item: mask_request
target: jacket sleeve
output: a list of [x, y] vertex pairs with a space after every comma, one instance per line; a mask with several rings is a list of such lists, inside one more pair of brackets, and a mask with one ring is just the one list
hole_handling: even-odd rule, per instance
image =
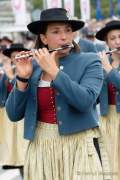
[[29, 88], [28, 87], [25, 91], [21, 91], [16, 88], [16, 84], [15, 83], [14, 87], [10, 93], [7, 99], [6, 104], [6, 109], [8, 116], [11, 121], [18, 121], [22, 119], [24, 117], [25, 111], [26, 101], [27, 103], [28, 92]]
[[112, 83], [117, 89], [118, 90], [120, 91], [120, 72], [115, 69], [112, 69], [107, 76], [107, 81]]
[[82, 78], [79, 83], [76, 82], [70, 79], [70, 77], [65, 73], [61, 71], [60, 70], [56, 78], [52, 83], [52, 86], [56, 88], [66, 99], [69, 104], [80, 111], [80, 112], [84, 112], [89, 110], [93, 105], [96, 101], [101, 89], [103, 82], [103, 70], [101, 64], [99, 60], [95, 60], [87, 66], [84, 73], [83, 74]]

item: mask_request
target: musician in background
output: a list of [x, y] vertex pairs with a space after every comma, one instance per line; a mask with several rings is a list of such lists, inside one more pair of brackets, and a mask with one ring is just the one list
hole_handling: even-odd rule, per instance
[[80, 48], [80, 52], [97, 52], [97, 49], [93, 42], [92, 42], [89, 40], [85, 39], [81, 37], [80, 38], [80, 33], [81, 32], [77, 31], [75, 32], [74, 33], [74, 40], [78, 45], [79, 43]]
[[[74, 32], [74, 39], [75, 43], [79, 44], [80, 48], [80, 52], [97, 52], [97, 49], [93, 42], [91, 42], [91, 41], [86, 39], [80, 36], [83, 36], [82, 31], [82, 29], [84, 29], [84, 26], [83, 28], [77, 31]], [[76, 17], [73, 18], [76, 20], [78, 20], [78, 18]]]
[[[116, 51], [115, 51], [109, 55], [107, 55], [105, 51], [99, 53], [99, 54], [102, 64], [104, 71], [105, 78], [101, 92], [99, 98], [100, 107], [101, 119], [101, 126], [103, 133], [104, 137], [106, 140], [108, 150], [109, 154], [112, 164], [112, 168], [113, 180], [119, 180], [120, 178], [118, 175], [120, 172], [120, 154], [119, 150], [120, 144], [120, 50]], [[110, 50], [118, 48], [120, 48], [120, 20], [113, 20], [109, 22], [108, 22], [105, 26], [97, 32], [96, 37], [99, 40], [106, 42]]]
[[106, 49], [106, 43], [101, 41], [98, 41], [95, 36], [96, 35], [96, 31], [92, 29], [90, 28], [92, 27], [86, 26], [88, 27], [83, 27], [83, 30], [82, 28], [81, 32], [83, 36], [83, 39], [87, 40], [94, 44], [95, 48], [96, 48], [96, 52], [102, 51]]
[[24, 51], [28, 51], [28, 49], [24, 48], [23, 44], [17, 43], [13, 43], [9, 48], [5, 48], [2, 52], [2, 65], [1, 67], [2, 71], [2, 75], [0, 79], [1, 87], [0, 87], [1, 89], [0, 94], [0, 98], [3, 98], [0, 101], [0, 105], [3, 106], [5, 106], [5, 104], [8, 94], [7, 90], [10, 88], [6, 87], [10, 85], [13, 86], [15, 75], [15, 68], [16, 64], [15, 66], [16, 60], [15, 62], [15, 57], [19, 52]]
[[19, 52], [24, 51], [28, 51], [28, 49], [24, 48], [23, 44], [17, 43], [13, 43], [10, 47], [3, 50], [3, 56], [2, 69], [2, 73], [0, 79], [0, 108], [2, 112], [0, 122], [0, 163], [3, 167], [5, 169], [21, 168], [20, 169], [22, 173], [22, 168], [24, 164], [24, 156], [27, 146], [27, 140], [26, 142], [23, 138], [23, 124], [24, 124], [23, 120], [19, 122], [13, 123], [9, 121], [4, 107], [8, 96], [14, 85], [14, 79], [16, 75], [15, 72], [15, 57]]
[[12, 38], [10, 36], [6, 35], [1, 37], [0, 45], [2, 46], [6, 46], [6, 48], [9, 48], [13, 42]]
[[[10, 37], [6, 36], [4, 36], [0, 38], [0, 69], [2, 65], [4, 59], [6, 58], [4, 57], [2, 52], [4, 51], [2, 50], [6, 50], [5, 49], [10, 47], [10, 46], [13, 42], [13, 41]], [[0, 70], [0, 75], [2, 71], [2, 70], [1, 68]]]

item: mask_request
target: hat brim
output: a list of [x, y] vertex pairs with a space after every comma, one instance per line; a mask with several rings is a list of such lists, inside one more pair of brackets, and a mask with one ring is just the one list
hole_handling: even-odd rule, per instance
[[114, 26], [110, 25], [112, 26], [102, 28], [101, 30], [96, 33], [96, 37], [98, 40], [105, 41], [105, 38], [108, 32], [112, 30], [119, 29], [120, 29], [120, 24], [115, 24], [117, 25], [112, 25]]
[[6, 36], [2, 37], [0, 40], [3, 41], [3, 40], [8, 42], [11, 43], [13, 42], [13, 40]]
[[[45, 24], [54, 22], [58, 22], [58, 20], [54, 21], [36, 21], [31, 23], [27, 25], [28, 30], [34, 34], [38, 35], [38, 34], [42, 33], [42, 29], [44, 28], [42, 28]], [[73, 32], [78, 30], [82, 28], [84, 26], [84, 22], [79, 20], [59, 20], [59, 22], [70, 23], [72, 28]]]
[[28, 51], [28, 49], [24, 48], [8, 48], [10, 49], [5, 49], [3, 52], [4, 55], [8, 57], [11, 57], [11, 53], [15, 51]]

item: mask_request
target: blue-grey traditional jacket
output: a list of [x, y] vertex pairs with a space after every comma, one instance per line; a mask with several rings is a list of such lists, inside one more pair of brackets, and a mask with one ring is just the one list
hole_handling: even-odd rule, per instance
[[108, 95], [108, 83], [112, 83], [113, 85], [116, 89], [116, 96], [115, 94], [116, 101], [115, 99], [116, 105], [115, 103], [116, 108], [116, 112], [118, 112], [119, 114], [120, 110], [120, 70], [118, 69], [113, 69], [107, 74], [105, 74], [105, 76], [103, 86], [100, 93], [99, 99], [100, 107], [100, 112], [102, 116], [103, 114], [103, 116], [108, 114], [109, 110]]
[[[96, 100], [100, 92], [103, 82], [103, 72], [100, 59], [95, 53], [79, 53], [71, 52], [68, 56], [61, 58], [59, 62], [60, 69], [55, 79], [51, 83], [51, 87], [55, 88], [56, 92], [55, 99], [56, 108], [56, 112], [58, 124], [59, 134], [64, 135], [72, 134], [87, 130], [99, 126], [99, 122], [97, 113], [96, 108]], [[40, 77], [42, 72], [41, 68], [36, 64], [33, 69], [32, 75], [29, 81], [28, 87], [24, 91], [20, 91], [15, 84], [13, 89], [9, 95], [6, 104], [6, 109], [10, 120], [15, 122], [20, 120], [24, 118], [24, 138], [33, 140], [34, 139], [37, 122], [38, 119], [37, 114], [37, 88]]]

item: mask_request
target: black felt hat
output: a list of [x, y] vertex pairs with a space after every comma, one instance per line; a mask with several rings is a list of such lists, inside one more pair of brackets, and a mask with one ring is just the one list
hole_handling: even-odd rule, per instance
[[10, 48], [6, 48], [3, 52], [4, 55], [10, 57], [12, 52], [17, 51], [28, 51], [28, 49], [24, 48], [23, 44], [19, 43], [15, 43], [11, 44]]
[[112, 30], [119, 29], [120, 29], [120, 20], [113, 20], [109, 22], [108, 22], [105, 26], [96, 33], [96, 38], [102, 41], [105, 41], [105, 38], [108, 32]]
[[11, 43], [14, 41], [8, 36], [3, 36], [2, 38], [1, 36], [1, 41], [4, 40]]
[[53, 22], [63, 22], [70, 23], [73, 31], [77, 31], [78, 30], [84, 26], [84, 22], [80, 20], [76, 20], [71, 18], [68, 13], [64, 8], [49, 8], [51, 9], [47, 9], [42, 11], [40, 16], [40, 20], [36, 21], [33, 22], [27, 25], [28, 30], [34, 34], [37, 34], [42, 33], [42, 28], [46, 23]]

